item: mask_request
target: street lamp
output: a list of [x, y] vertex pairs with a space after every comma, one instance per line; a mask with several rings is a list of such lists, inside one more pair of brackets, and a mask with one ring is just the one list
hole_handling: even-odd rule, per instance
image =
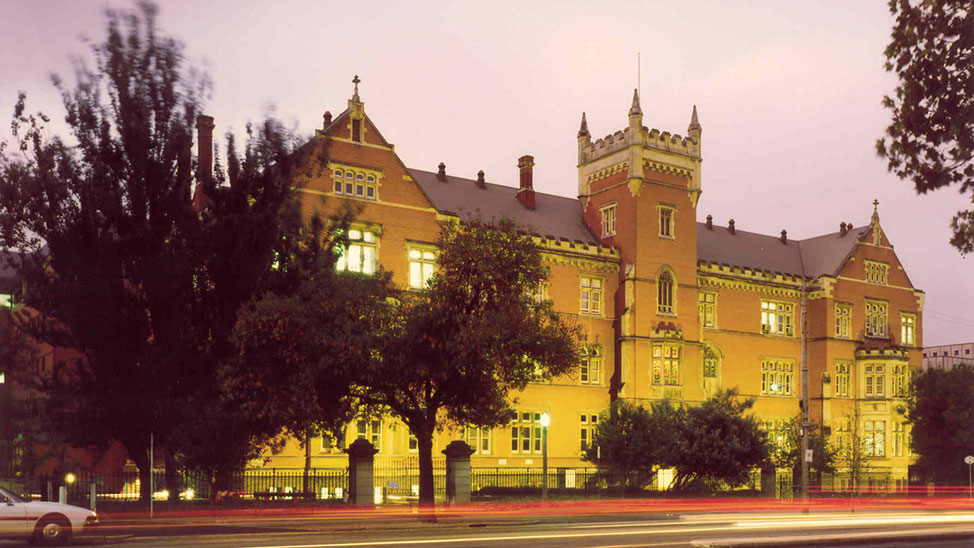
[[965, 457], [964, 461], [969, 467], [969, 497], [974, 499], [974, 487], [972, 487], [972, 475], [971, 468], [974, 463], [974, 456], [969, 455]]
[[540, 418], [540, 423], [542, 427], [542, 469], [543, 474], [542, 483], [542, 499], [547, 499], [548, 492], [547, 479], [548, 474], [547, 453], [547, 430], [550, 423], [550, 417], [547, 412], [543, 412]]

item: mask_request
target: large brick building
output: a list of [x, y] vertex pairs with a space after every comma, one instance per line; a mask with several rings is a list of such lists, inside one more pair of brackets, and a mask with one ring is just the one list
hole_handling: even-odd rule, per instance
[[[434, 267], [440, 220], [508, 216], [530, 228], [552, 271], [545, 291], [560, 313], [575, 318], [587, 332], [587, 356], [573, 375], [531, 385], [516, 399], [517, 418], [509, 427], [462, 432], [446, 430], [436, 441], [435, 451], [457, 436], [465, 436], [475, 449], [474, 466], [540, 466], [540, 414], [550, 414], [549, 449], [551, 466], [577, 466], [598, 416], [614, 397], [643, 403], [666, 398], [693, 406], [721, 387], [733, 387], [757, 400], [755, 412], [770, 431], [799, 412], [802, 337], [806, 338], [811, 419], [824, 425], [834, 444], [848, 444], [853, 427], [861, 433], [873, 473], [902, 482], [910, 462], [903, 398], [910, 371], [919, 367], [923, 292], [914, 288], [882, 228], [875, 202], [871, 218], [860, 224], [836, 222], [837, 231], [801, 240], [737, 230], [732, 219], [720, 226], [708, 215], [699, 223], [697, 209], [702, 191], [702, 129], [694, 106], [686, 137], [644, 127], [638, 94], [634, 94], [625, 128], [593, 142], [584, 114], [578, 134], [578, 199], [540, 193], [533, 190], [533, 157], [518, 158], [517, 187], [449, 173], [442, 163], [435, 172], [407, 167], [365, 112], [357, 87], [345, 110], [334, 118], [327, 113], [310, 146], [319, 147], [328, 164], [299, 183], [305, 211], [333, 212], [344, 199], [363, 206], [340, 268], [370, 273], [382, 265], [402, 287], [420, 287]], [[416, 447], [405, 425], [389, 420], [350, 423], [346, 440], [314, 443], [313, 466], [340, 466], [345, 457], [335, 446], [360, 436], [371, 440], [379, 449], [378, 457], [409, 457]], [[269, 456], [269, 466], [301, 467], [304, 451], [293, 443], [281, 454]], [[859, 425], [849, 422], [858, 407]]]

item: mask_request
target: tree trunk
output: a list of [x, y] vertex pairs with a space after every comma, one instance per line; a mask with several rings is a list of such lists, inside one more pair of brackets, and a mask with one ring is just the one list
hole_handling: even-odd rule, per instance
[[310, 427], [306, 428], [304, 444], [305, 456], [302, 492], [306, 494], [311, 491], [310, 486], [311, 453], [311, 436], [312, 432]]
[[151, 487], [151, 480], [152, 466], [149, 461], [147, 448], [140, 451], [136, 451], [131, 453], [134, 461], [138, 469], [140, 485], [140, 502], [148, 506], [152, 494]]
[[414, 432], [417, 438], [418, 444], [419, 468], [419, 503], [420, 507], [431, 511], [435, 508], [433, 463], [432, 458], [433, 442], [432, 438], [433, 428], [424, 428], [422, 431]]

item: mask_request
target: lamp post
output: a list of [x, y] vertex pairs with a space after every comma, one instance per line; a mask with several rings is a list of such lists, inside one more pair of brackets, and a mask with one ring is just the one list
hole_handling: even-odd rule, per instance
[[974, 456], [969, 455], [965, 457], [964, 462], [968, 464], [969, 470], [969, 497], [974, 499], [974, 487], [972, 487], [972, 475], [971, 468], [974, 463]]
[[547, 412], [543, 412], [540, 418], [540, 423], [542, 427], [542, 500], [547, 499], [548, 492], [547, 479], [548, 474], [547, 453], [547, 430], [550, 423], [550, 417]]

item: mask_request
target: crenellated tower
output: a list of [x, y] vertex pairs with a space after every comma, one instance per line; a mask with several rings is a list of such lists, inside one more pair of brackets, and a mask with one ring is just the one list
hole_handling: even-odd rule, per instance
[[699, 361], [700, 332], [697, 309], [696, 264], [696, 207], [701, 191], [701, 127], [695, 105], [692, 111], [686, 137], [645, 127], [638, 89], [634, 91], [625, 128], [593, 141], [585, 113], [578, 133], [578, 192], [586, 224], [605, 244], [618, 247], [622, 265], [616, 304], [619, 315], [617, 365], [612, 391], [619, 397], [641, 399], [669, 399], [700, 400], [699, 388], [682, 382], [677, 375], [694, 375]]

